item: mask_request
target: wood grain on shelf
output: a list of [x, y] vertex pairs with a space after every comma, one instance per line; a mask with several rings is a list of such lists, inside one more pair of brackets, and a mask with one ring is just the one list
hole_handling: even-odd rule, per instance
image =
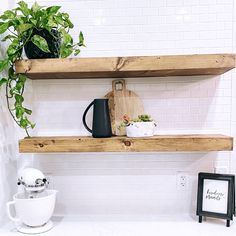
[[222, 74], [229, 70], [233, 69], [235, 66], [235, 54], [201, 54], [197, 55], [181, 55], [159, 56], [145, 56], [123, 57], [108, 57], [86, 58], [43, 59], [21, 60], [16, 62], [16, 72], [19, 73], [27, 74], [28, 78], [35, 79], [59, 79], [72, 78], [76, 79], [83, 78], [90, 78], [133, 77], [149, 77], [172, 76], [207, 75], [217, 75]]
[[201, 134], [197, 135], [160, 135], [144, 138], [130, 138], [123, 136], [108, 138], [94, 138], [86, 136], [74, 137], [38, 137], [26, 138], [19, 141], [19, 151], [22, 153], [41, 153], [64, 152], [165, 152], [188, 151], [200, 151], [204, 152], [213, 151], [231, 151], [233, 148], [233, 138], [229, 136], [212, 134], [213, 135], [204, 135]]

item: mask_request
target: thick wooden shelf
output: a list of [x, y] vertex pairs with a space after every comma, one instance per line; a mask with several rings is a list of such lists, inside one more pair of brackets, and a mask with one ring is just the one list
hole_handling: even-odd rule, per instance
[[172, 76], [209, 75], [217, 75], [222, 74], [229, 70], [235, 68], [235, 54], [200, 54], [198, 55], [183, 55], [161, 56], [146, 56], [124, 57], [109, 57], [87, 58], [77, 58], [55, 59], [44, 59], [22, 60], [16, 62], [16, 72], [19, 73], [27, 74], [28, 78], [33, 79], [57, 79], [72, 78], [76, 79], [83, 78], [100, 78], [123, 77], [149, 77]]
[[198, 135], [160, 135], [152, 137], [144, 138], [113, 137], [111, 138], [94, 138], [86, 136], [74, 137], [38, 137], [26, 138], [19, 141], [19, 151], [22, 153], [41, 153], [64, 152], [165, 152], [188, 151], [200, 151], [204, 152], [213, 151], [231, 151], [233, 148], [233, 137], [222, 135]]

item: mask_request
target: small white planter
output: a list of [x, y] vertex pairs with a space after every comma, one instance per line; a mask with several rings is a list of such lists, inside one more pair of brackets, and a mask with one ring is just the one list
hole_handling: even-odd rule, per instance
[[134, 122], [132, 123], [128, 126], [126, 128], [127, 137], [147, 137], [154, 136], [154, 134], [156, 126], [155, 122], [151, 121], [153, 122]]

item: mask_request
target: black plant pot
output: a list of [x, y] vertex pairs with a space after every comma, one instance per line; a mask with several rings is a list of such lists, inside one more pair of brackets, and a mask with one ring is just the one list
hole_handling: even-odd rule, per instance
[[53, 29], [52, 28], [51, 34], [45, 29], [38, 29], [40, 30], [34, 29], [32, 35], [32, 37], [37, 34], [38, 35], [42, 37], [47, 41], [50, 52], [51, 53], [47, 53], [38, 48], [37, 46], [30, 41], [27, 42], [24, 47], [25, 52], [26, 56], [30, 59], [34, 59], [51, 58], [59, 58], [60, 54], [61, 39], [61, 35], [60, 34], [57, 30]]

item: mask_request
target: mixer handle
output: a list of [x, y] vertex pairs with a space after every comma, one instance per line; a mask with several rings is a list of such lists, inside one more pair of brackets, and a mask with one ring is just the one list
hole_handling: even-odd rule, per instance
[[6, 211], [9, 218], [11, 220], [14, 222], [18, 223], [21, 222], [19, 218], [15, 217], [12, 216], [10, 208], [11, 208], [11, 206], [15, 205], [15, 201], [12, 201], [8, 202], [6, 206], [7, 206]]

